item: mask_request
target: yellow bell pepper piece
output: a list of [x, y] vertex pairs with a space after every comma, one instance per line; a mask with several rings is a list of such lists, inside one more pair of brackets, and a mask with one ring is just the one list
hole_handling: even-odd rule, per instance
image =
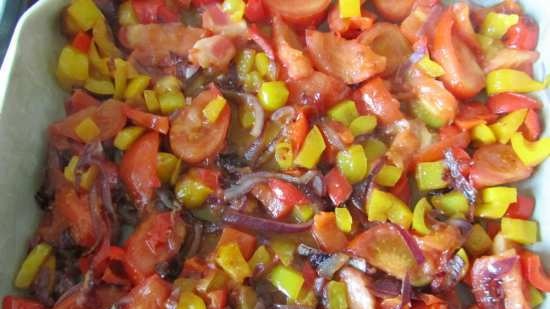
[[485, 124], [480, 124], [476, 126], [471, 130], [471, 137], [475, 144], [487, 145], [492, 144], [496, 142], [496, 137], [495, 135], [489, 126]]
[[339, 103], [334, 106], [327, 111], [328, 117], [332, 120], [340, 122], [346, 126], [349, 126], [353, 120], [359, 117], [359, 113], [358, 112], [354, 101], [350, 100], [346, 100]]
[[115, 87], [114, 99], [123, 99], [127, 84], [128, 74], [128, 66], [127, 62], [117, 57], [114, 61], [114, 70], [113, 74]]
[[172, 75], [166, 75], [168, 76], [164, 76], [156, 82], [155, 86], [155, 90], [157, 94], [157, 95], [161, 95], [165, 93], [181, 91], [182, 85], [181, 81], [176, 77]]
[[189, 209], [193, 209], [201, 206], [205, 202], [209, 195], [213, 192], [211, 188], [203, 184], [199, 181], [187, 176], [181, 180], [176, 183], [175, 188], [175, 194], [178, 201], [183, 204], [183, 206]]
[[239, 80], [244, 81], [248, 73], [252, 71], [252, 70], [255, 65], [255, 59], [256, 51], [252, 49], [248, 48], [243, 50], [237, 55], [236, 59], [236, 63], [237, 73]]
[[369, 138], [363, 145], [364, 151], [368, 162], [374, 162], [379, 158], [383, 156], [386, 153], [387, 147], [383, 142], [378, 139], [374, 138]]
[[393, 187], [399, 180], [402, 176], [403, 168], [391, 165], [385, 164], [384, 165], [374, 179], [376, 184], [383, 186], [389, 187]]
[[445, 165], [443, 161], [438, 161], [434, 162], [422, 162], [417, 165], [415, 173], [415, 177], [419, 190], [424, 191], [432, 190], [441, 189], [448, 187], [448, 183], [445, 179], [445, 173], [446, 169]]
[[490, 188], [486, 188], [481, 191], [482, 203], [476, 207], [475, 211], [475, 215], [479, 217], [486, 218], [498, 219], [504, 216], [509, 206], [517, 201], [517, 189], [513, 187], [492, 187]]
[[76, 126], [74, 130], [76, 134], [80, 139], [86, 143], [92, 142], [93, 141], [97, 138], [98, 138], [101, 132], [100, 128], [98, 127], [91, 117], [88, 117], [83, 120]]
[[487, 234], [486, 230], [479, 224], [475, 224], [472, 228], [469, 236], [464, 245], [465, 250], [473, 257], [478, 257], [482, 255], [486, 252], [492, 248], [492, 242], [491, 237]]
[[184, 94], [180, 91], [171, 91], [160, 94], [158, 98], [160, 107], [161, 113], [165, 115], [169, 115], [170, 114], [178, 109], [185, 107], [185, 98]]
[[277, 265], [270, 273], [268, 276], [268, 280], [280, 291], [288, 297], [293, 300], [297, 299], [299, 295], [301, 289], [305, 281], [302, 274], [289, 267], [281, 265]]
[[298, 222], [306, 222], [308, 221], [314, 216], [315, 212], [313, 208], [310, 204], [300, 204], [294, 206], [292, 213], [293, 218]]
[[149, 76], [143, 75], [138, 75], [138, 76], [130, 80], [125, 91], [124, 96], [126, 100], [130, 100], [134, 101], [136, 100], [140, 100], [141, 97], [144, 91], [148, 86], [150, 82], [151, 78]]
[[108, 78], [106, 77], [110, 77], [109, 62], [109, 58], [103, 58], [100, 56], [96, 46], [95, 40], [92, 40], [88, 54], [89, 61], [92, 68], [103, 77]]
[[203, 299], [192, 292], [188, 291], [183, 291], [180, 295], [177, 307], [177, 309], [205, 309], [207, 308], [205, 303]]
[[300, 292], [298, 298], [295, 300], [289, 300], [287, 304], [292, 305], [304, 306], [308, 308], [317, 308], [318, 302], [318, 301], [317, 297], [312, 289], [303, 288]]
[[284, 266], [290, 266], [294, 259], [294, 254], [297, 246], [294, 241], [282, 238], [276, 238], [271, 240], [271, 247], [273, 251], [278, 258]]
[[[99, 172], [96, 166], [91, 166], [81, 175], [80, 180], [80, 187], [88, 191], [92, 186]], [[73, 156], [70, 160], [68, 164], [64, 169], [64, 176], [69, 182], [74, 183], [75, 181], [75, 174], [77, 165], [79, 160], [79, 156]]]
[[52, 247], [45, 243], [41, 243], [34, 247], [25, 259], [22, 264], [18, 272], [14, 283], [15, 287], [22, 289], [26, 289], [30, 287], [35, 278], [39, 271], [43, 263], [45, 262], [52, 252]]
[[339, 5], [340, 17], [343, 18], [360, 17], [361, 15], [361, 5], [360, 0], [339, 0]]
[[413, 213], [412, 228], [414, 231], [421, 235], [426, 235], [430, 233], [431, 229], [427, 225], [425, 219], [426, 213], [432, 210], [432, 207], [426, 198], [421, 198], [423, 199], [419, 200], [415, 206]]
[[534, 244], [537, 240], [538, 236], [538, 227], [537, 222], [528, 220], [515, 219], [511, 218], [504, 217], [501, 221], [501, 232], [504, 236], [506, 238], [521, 244], [528, 245]]
[[173, 186], [175, 186], [177, 183], [183, 167], [183, 162], [181, 158], [179, 158], [177, 162], [173, 172], [169, 183]]
[[528, 110], [526, 109], [521, 109], [510, 113], [501, 118], [493, 124], [489, 126], [493, 132], [497, 139], [499, 143], [504, 144], [508, 143], [513, 134], [516, 133], [519, 128], [523, 123], [527, 114]]
[[411, 211], [404, 202], [392, 194], [374, 188], [366, 202], [366, 211], [369, 221], [379, 221], [384, 222], [388, 220], [391, 222], [399, 225], [408, 230], [412, 222], [413, 216]]
[[309, 132], [305, 139], [301, 149], [300, 150], [294, 161], [294, 164], [308, 169], [312, 169], [318, 162], [322, 154], [326, 148], [326, 145], [323, 137], [318, 127], [314, 126]]
[[530, 166], [536, 166], [543, 162], [550, 154], [550, 138], [548, 137], [542, 138], [537, 141], [533, 142], [527, 141], [521, 133], [517, 132], [512, 135], [511, 140], [511, 145], [513, 149], [516, 154], [525, 165]]
[[67, 46], [62, 49], [59, 58], [56, 72], [56, 76], [60, 84], [64, 89], [69, 90], [74, 86], [83, 86], [89, 76], [89, 60], [87, 55], [74, 48], [71, 46]]
[[254, 271], [259, 265], [267, 265], [272, 262], [272, 258], [270, 253], [267, 249], [266, 246], [262, 245], [256, 249], [252, 256], [248, 262], [250, 269]]
[[334, 281], [331, 281], [325, 286], [327, 299], [327, 304], [326, 309], [348, 309], [348, 301], [347, 303], [348, 293], [346, 283]]
[[223, 96], [219, 95], [218, 96], [209, 102], [204, 108], [202, 112], [203, 116], [207, 119], [209, 123], [215, 123], [217, 120], [219, 116], [227, 104], [227, 102]]
[[287, 102], [289, 96], [289, 92], [285, 82], [281, 81], [271, 81], [267, 82], [263, 82], [258, 92], [258, 97], [259, 101], [263, 108], [267, 111], [272, 112], [285, 105]]
[[144, 90], [143, 94], [144, 96], [146, 106], [148, 111], [152, 113], [158, 113], [160, 110], [160, 104], [156, 95], [155, 91], [151, 90]]
[[103, 15], [93, 0], [74, 0], [69, 6], [67, 10], [68, 15], [74, 23], [78, 26], [81, 31], [87, 31], [91, 29], [96, 23], [98, 21], [104, 18]]
[[505, 35], [509, 28], [518, 23], [520, 17], [516, 14], [506, 14], [491, 12], [489, 12], [486, 16], [481, 26], [480, 33], [483, 35], [496, 39], [501, 39]]
[[199, 281], [198, 279], [190, 278], [179, 278], [175, 280], [173, 284], [175, 289], [176, 288], [178, 289], [182, 292], [191, 292], [196, 289], [195, 288], [197, 285]]
[[170, 181], [178, 163], [178, 158], [174, 155], [170, 153], [163, 152], [159, 152], [157, 156], [157, 173], [160, 180], [164, 183], [170, 183]]
[[116, 136], [114, 140], [114, 146], [120, 150], [127, 150], [130, 146], [134, 142], [145, 132], [144, 128], [137, 126], [131, 126], [125, 128], [119, 132]]
[[130, 1], [126, 1], [122, 3], [121, 3], [118, 9], [118, 21], [121, 26], [128, 26], [136, 24], [140, 23], [139, 22], [136, 16]]
[[491, 96], [492, 95], [504, 92], [509, 92], [528, 93], [542, 90], [548, 87], [549, 82], [548, 78], [543, 82], [541, 82], [534, 80], [525, 72], [511, 69], [500, 69], [489, 72], [486, 77], [486, 86], [487, 94]]
[[85, 89], [93, 93], [101, 95], [112, 95], [114, 92], [114, 86], [112, 81], [110, 80], [102, 80], [90, 78], [85, 82], [84, 87]]
[[275, 152], [274, 156], [277, 163], [282, 170], [284, 170], [288, 169], [292, 167], [293, 157], [293, 153], [292, 146], [287, 142], [279, 142], [275, 147]]
[[545, 298], [543, 293], [537, 289], [530, 285], [529, 288], [529, 300], [531, 308], [534, 308], [540, 305], [544, 302], [544, 298]]
[[469, 204], [466, 198], [461, 192], [457, 191], [452, 191], [445, 194], [434, 196], [431, 200], [434, 207], [443, 211], [447, 215], [454, 217], [464, 217], [465, 213], [469, 211]]
[[349, 128], [352, 133], [354, 137], [370, 133], [376, 128], [377, 124], [377, 119], [375, 116], [371, 115], [363, 115], [365, 116], [360, 116], [356, 118], [350, 123]]
[[427, 55], [426, 55], [420, 59], [417, 63], [417, 65], [423, 72], [432, 77], [436, 78], [444, 75], [445, 71], [441, 65], [434, 61], [430, 59], [431, 58]]
[[351, 184], [359, 183], [367, 174], [368, 170], [367, 159], [362, 146], [357, 144], [351, 146], [346, 150], [339, 151], [336, 158], [337, 162], [337, 166], [340, 171], [347, 179]]
[[224, 288], [229, 280], [228, 276], [222, 271], [218, 270], [214, 270], [209, 272], [207, 276], [199, 280], [195, 288], [198, 292], [205, 293], [209, 292], [213, 290], [216, 290]]
[[74, 183], [75, 179], [75, 175], [76, 167], [78, 163], [79, 159], [79, 156], [72, 156], [67, 165], [64, 169], [64, 177], [69, 181]]
[[106, 19], [100, 19], [94, 24], [92, 33], [93, 33], [94, 42], [96, 43], [99, 51], [103, 56], [113, 58], [122, 56], [121, 52], [115, 44], [111, 29], [105, 20]]
[[269, 72], [270, 60], [267, 55], [263, 52], [260, 52], [255, 55], [255, 60], [254, 62], [256, 70], [262, 77], [266, 76]]
[[224, 0], [222, 7], [223, 11], [227, 13], [230, 17], [230, 19], [234, 22], [240, 22], [243, 18], [246, 6], [246, 3], [242, 0]]
[[334, 209], [335, 214], [337, 227], [343, 232], [347, 233], [351, 232], [353, 221], [352, 217], [348, 209], [344, 207], [338, 207]]
[[220, 266], [234, 281], [238, 283], [243, 283], [244, 279], [251, 276], [252, 272], [249, 266], [243, 256], [238, 245], [234, 241], [218, 248], [215, 260], [218, 266]]

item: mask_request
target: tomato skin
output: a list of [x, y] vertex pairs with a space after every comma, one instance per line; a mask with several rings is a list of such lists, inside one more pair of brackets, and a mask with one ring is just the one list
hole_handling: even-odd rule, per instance
[[2, 309], [45, 309], [46, 307], [39, 303], [35, 301], [28, 299], [20, 297], [12, 296], [5, 296], [2, 303]]
[[431, 145], [419, 153], [415, 157], [415, 162], [428, 162], [440, 160], [444, 157], [444, 151], [449, 148], [455, 147], [462, 148], [466, 148], [470, 142], [470, 136], [468, 131], [451, 135], [446, 138], [441, 137], [440, 141], [436, 143]]
[[473, 165], [470, 173], [470, 177], [476, 187], [481, 188], [491, 186], [495, 186], [518, 181], [523, 180], [531, 176], [534, 168], [525, 166], [517, 156], [510, 145], [493, 144], [480, 147], [473, 155]]
[[321, 0], [299, 1], [299, 2], [292, 0], [263, 0], [265, 6], [270, 12], [272, 16], [279, 15], [285, 19], [288, 22], [298, 27], [306, 27], [317, 24], [324, 16], [331, 2], [330, 0]]
[[540, 257], [540, 256], [528, 251], [525, 251], [520, 255], [521, 259], [520, 259], [522, 266], [523, 274], [527, 279], [534, 287], [547, 293], [550, 293], [550, 277], [544, 271]]
[[313, 73], [313, 67], [311, 61], [303, 51], [304, 47], [299, 37], [290, 26], [283, 21], [281, 17], [275, 16], [273, 19], [273, 39], [277, 54], [277, 56], [286, 72], [283, 72], [283, 75], [287, 75], [290, 80], [294, 80], [307, 77]]
[[186, 232], [183, 220], [176, 214], [167, 212], [151, 215], [139, 224], [135, 231], [129, 237], [125, 245], [125, 258], [124, 267], [132, 282], [139, 283], [149, 276], [154, 274], [156, 264], [167, 261], [176, 256], [185, 238]]
[[506, 46], [513, 48], [528, 50], [535, 50], [538, 42], [539, 30], [538, 24], [534, 20], [528, 16], [522, 15], [520, 18], [518, 23], [509, 29], [505, 36], [504, 42]]
[[102, 103], [96, 99], [85, 91], [80, 89], [76, 89], [69, 100], [65, 102], [65, 110], [67, 115], [70, 115], [92, 106], [98, 106]]
[[399, 198], [405, 203], [409, 205], [411, 201], [411, 190], [409, 184], [408, 176], [407, 175], [403, 175], [395, 185], [395, 186], [390, 189], [391, 193]]
[[130, 195], [136, 205], [140, 208], [147, 206], [151, 201], [153, 197], [155, 189], [160, 187], [160, 181], [157, 174], [157, 156], [160, 143], [159, 133], [152, 131], [142, 136], [130, 146], [123, 156], [120, 165], [120, 176]]
[[447, 88], [459, 99], [467, 99], [473, 97], [485, 87], [485, 76], [477, 61], [475, 56], [466, 44], [459, 38], [453, 34], [453, 27], [455, 23], [452, 10], [448, 8], [442, 15], [434, 30], [434, 35], [432, 41], [432, 46], [431, 50], [433, 58], [445, 69], [446, 74], [441, 77]]
[[124, 105], [123, 110], [124, 114], [137, 125], [154, 130], [162, 134], [167, 134], [169, 130], [169, 118], [164, 116], [160, 116], [153, 114], [140, 111], [136, 109], [132, 108], [127, 105]]
[[312, 232], [313, 236], [319, 245], [322, 249], [328, 252], [337, 252], [343, 249], [347, 246], [348, 242], [346, 235], [337, 227], [336, 222], [335, 214], [332, 212], [322, 212], [317, 214], [314, 218], [314, 222], [312, 228]]
[[215, 123], [211, 124], [206, 120], [202, 114], [203, 108], [220, 93], [211, 89], [203, 92], [193, 99], [191, 106], [186, 107], [173, 121], [169, 136], [170, 138], [170, 144], [174, 153], [188, 163], [193, 164], [199, 163], [209, 157], [217, 155], [224, 147], [231, 116], [229, 106], [225, 106]]
[[160, 7], [164, 4], [163, 0], [131, 0], [132, 7], [134, 11], [139, 22], [143, 24], [155, 23], [158, 18], [158, 11]]
[[530, 219], [534, 211], [535, 204], [535, 200], [533, 197], [522, 195], [518, 195], [517, 202], [510, 205], [507, 211], [506, 216], [519, 219], [528, 220]]
[[267, 14], [263, 4], [263, 0], [249, 0], [246, 5], [245, 12], [245, 16], [248, 21], [253, 22], [260, 22], [266, 20], [267, 16]]
[[340, 205], [346, 201], [351, 195], [353, 189], [351, 185], [347, 180], [340, 172], [337, 168], [334, 168], [323, 178], [327, 188], [327, 192], [333, 204], [336, 206]]
[[292, 211], [293, 207], [297, 204], [303, 204], [308, 203], [308, 200], [302, 192], [297, 189], [294, 185], [278, 179], [270, 179], [267, 184], [259, 184], [254, 187], [251, 193], [263, 204], [267, 211], [273, 218], [282, 219], [288, 216]]
[[69, 225], [72, 236], [78, 245], [87, 248], [94, 245], [96, 237], [92, 220], [92, 216], [90, 208], [87, 194], [83, 194], [79, 196], [73, 187], [66, 186], [57, 190], [55, 198], [54, 214], [62, 217]]
[[542, 129], [538, 113], [531, 109], [529, 109], [523, 124], [519, 129], [528, 140], [533, 141], [538, 140], [541, 134]]
[[457, 117], [455, 119], [455, 124], [460, 128], [465, 131], [470, 129], [480, 124], [485, 123], [492, 123], [497, 119], [497, 115], [493, 112], [489, 110], [488, 105], [477, 102], [472, 103], [465, 103], [459, 104], [459, 109]]
[[318, 113], [322, 114], [326, 110], [346, 97], [349, 93], [350, 89], [344, 82], [339, 79], [318, 71], [314, 71], [311, 75], [300, 79], [287, 81], [287, 86], [290, 94], [289, 97], [288, 102], [295, 105], [302, 105], [314, 107]]
[[541, 109], [541, 103], [537, 100], [526, 95], [515, 93], [503, 93], [491, 96], [488, 100], [487, 105], [490, 111], [496, 114], [504, 114], [512, 112], [516, 110], [525, 108], [537, 110]]
[[356, 90], [353, 94], [358, 110], [362, 114], [372, 113], [381, 121], [383, 125], [390, 125], [396, 121], [404, 118], [403, 113], [399, 110], [400, 105], [399, 101], [393, 97], [385, 85], [382, 79], [378, 77], [376, 77], [364, 83], [358, 90]]
[[407, 17], [411, 10], [415, 1], [413, 0], [374, 0], [373, 3], [378, 12], [382, 16], [386, 19], [396, 23], [402, 21], [406, 17]]
[[154, 274], [133, 288], [128, 295], [129, 299], [128, 304], [123, 308], [128, 309], [139, 309], [143, 308], [152, 309], [162, 309], [171, 292], [171, 287], [169, 283], [158, 276], [159, 275]]
[[296, 120], [290, 125], [289, 130], [289, 138], [291, 142], [294, 152], [296, 153], [300, 150], [309, 130], [309, 123], [306, 116], [304, 112], [300, 112], [296, 118]]

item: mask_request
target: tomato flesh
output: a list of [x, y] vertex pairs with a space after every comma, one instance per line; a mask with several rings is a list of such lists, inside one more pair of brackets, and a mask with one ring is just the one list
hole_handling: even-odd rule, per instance
[[495, 186], [512, 182], [523, 180], [532, 175], [533, 168], [524, 165], [515, 153], [511, 146], [499, 144], [492, 144], [480, 148], [473, 154], [473, 165], [471, 169], [471, 178], [475, 186], [479, 188], [491, 186]]

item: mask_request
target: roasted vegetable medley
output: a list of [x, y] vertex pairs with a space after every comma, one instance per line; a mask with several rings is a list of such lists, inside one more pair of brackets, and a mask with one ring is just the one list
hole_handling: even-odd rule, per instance
[[523, 246], [539, 242], [538, 223], [531, 218], [536, 207], [543, 207], [529, 191], [516, 188], [513, 183], [530, 178], [550, 153], [550, 137], [541, 137], [541, 103], [533, 93], [547, 88], [550, 80], [535, 79], [532, 67], [537, 60], [538, 24], [513, 0], [489, 8], [463, 2], [448, 5], [436, 0], [71, 0], [60, 14], [62, 32], [68, 41], [59, 54], [55, 78], [67, 93], [66, 114], [47, 128], [48, 147], [44, 181], [36, 197], [43, 214], [13, 283], [27, 294], [5, 297], [2, 309], [204, 309], [322, 308], [331, 309], [528, 309], [540, 305], [550, 288], [550, 276], [545, 273], [540, 255]]

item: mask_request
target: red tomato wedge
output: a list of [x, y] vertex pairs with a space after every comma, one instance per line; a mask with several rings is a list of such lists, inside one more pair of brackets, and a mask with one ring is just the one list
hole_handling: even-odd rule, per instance
[[348, 181], [340, 172], [337, 168], [333, 168], [327, 175], [325, 175], [324, 179], [329, 197], [334, 205], [338, 206], [345, 202], [351, 195], [353, 189], [351, 185]]
[[159, 133], [155, 132], [149, 132], [142, 136], [130, 146], [130, 148], [124, 154], [120, 166], [120, 176], [124, 184], [129, 192], [132, 199], [138, 208], [142, 208], [148, 205], [152, 199], [156, 188], [160, 187], [160, 181], [157, 174], [157, 156], [160, 143]]
[[289, 22], [296, 26], [303, 27], [314, 25], [319, 22], [321, 18], [323, 18], [331, 2], [330, 0], [311, 0], [305, 1], [283, 0], [263, 0], [265, 5], [269, 10], [272, 16], [279, 15]]
[[74, 188], [70, 187], [62, 187], [56, 192], [54, 205], [54, 214], [62, 217], [69, 224], [71, 235], [77, 244], [86, 248], [91, 247], [95, 242], [96, 237], [87, 194], [78, 195]]
[[538, 113], [535, 110], [529, 109], [523, 124], [519, 129], [529, 141], [534, 141], [539, 139], [542, 130], [540, 120]]
[[289, 127], [289, 138], [292, 144], [293, 150], [296, 154], [300, 150], [309, 130], [309, 123], [307, 117], [304, 112], [300, 112], [293, 123]]
[[434, 30], [434, 34], [431, 48], [432, 56], [444, 69], [446, 74], [442, 76], [442, 79], [448, 89], [457, 97], [461, 99], [467, 99], [472, 97], [479, 93], [485, 86], [485, 76], [477, 61], [475, 56], [468, 46], [464, 43], [465, 42], [454, 34], [453, 27], [455, 23], [452, 11], [449, 9], [443, 13]]
[[25, 298], [14, 296], [5, 296], [2, 303], [2, 309], [45, 309], [46, 307], [39, 303], [35, 301]]
[[123, 108], [124, 114], [137, 125], [156, 131], [162, 134], [167, 134], [169, 129], [169, 121], [168, 117], [163, 116], [159, 116], [154, 114], [143, 112], [125, 105]]
[[210, 101], [214, 99], [219, 93], [213, 90], [207, 90], [198, 95], [193, 101], [191, 105], [182, 110], [178, 116], [172, 122], [172, 127], [170, 131], [170, 144], [175, 154], [186, 162], [192, 164], [198, 163], [209, 157], [215, 155], [221, 151], [224, 146], [227, 133], [230, 121], [230, 108], [226, 105], [214, 123], [210, 123], [203, 115], [202, 111]]
[[306, 45], [312, 61], [317, 69], [323, 72], [334, 76], [342, 80], [348, 84], [356, 84], [384, 71], [386, 66], [386, 61], [385, 57], [375, 54], [369, 47], [362, 44], [355, 40], [347, 40], [331, 33], [327, 33], [311, 30], [306, 30]]
[[342, 100], [349, 94], [350, 90], [346, 84], [340, 80], [324, 73], [315, 71], [312, 74], [302, 79], [288, 81], [287, 86], [290, 94], [288, 100], [290, 104], [312, 106], [320, 113], [324, 113], [325, 110]]
[[521, 262], [523, 273], [526, 278], [532, 286], [544, 292], [549, 293], [550, 291], [550, 276], [545, 272], [540, 256], [528, 251], [526, 251], [521, 254]]
[[377, 116], [383, 125], [389, 125], [396, 121], [404, 118], [403, 114], [400, 110], [400, 104], [398, 100], [394, 98], [387, 88], [382, 79], [377, 77], [370, 80], [364, 84], [359, 89], [355, 91], [353, 95], [358, 109], [361, 114], [371, 113]]
[[492, 113], [499, 114], [504, 114], [512, 112], [516, 110], [526, 108], [535, 110], [539, 110], [543, 105], [537, 100], [533, 98], [526, 95], [515, 93], [502, 93], [490, 97], [487, 102], [487, 106]]
[[246, 5], [245, 12], [245, 16], [248, 21], [253, 22], [261, 22], [267, 19], [267, 14], [266, 9], [265, 9], [263, 4], [263, 0], [249, 0]]
[[470, 142], [470, 135], [467, 131], [440, 138], [440, 141], [433, 144], [423, 150], [415, 156], [415, 162], [429, 162], [436, 161], [442, 159], [444, 155], [444, 151], [449, 148], [455, 147], [462, 148], [466, 148]]
[[138, 225], [136, 229], [130, 236], [126, 242], [125, 247], [125, 270], [135, 284], [141, 282], [146, 278], [155, 273], [155, 266], [161, 262], [165, 262], [176, 256], [185, 238], [186, 232], [185, 225], [180, 216], [176, 213], [164, 212], [165, 213], [152, 214]]
[[85, 32], [81, 31], [77, 33], [73, 39], [72, 44], [73, 47], [79, 50], [83, 53], [88, 53], [90, 46], [92, 42], [92, 38]]
[[452, 9], [455, 21], [455, 29], [457, 33], [465, 43], [477, 53], [481, 52], [481, 48], [476, 36], [476, 31], [475, 33], [474, 27], [470, 18], [470, 9], [469, 5], [465, 3], [460, 2], [452, 5]]
[[83, 142], [75, 133], [75, 128], [85, 119], [89, 117], [93, 120], [96, 125], [100, 130], [99, 140], [104, 141], [112, 138], [126, 125], [126, 118], [122, 112], [123, 105], [121, 102], [114, 100], [107, 100], [99, 106], [92, 105], [61, 120], [50, 125], [50, 131], [55, 134], [61, 135], [72, 139], [76, 141]]
[[400, 22], [408, 16], [415, 2], [414, 0], [373, 0], [373, 3], [379, 14], [386, 19], [393, 22]]
[[523, 180], [531, 176], [534, 168], [525, 166], [517, 156], [511, 146], [499, 144], [492, 144], [480, 148], [473, 154], [473, 165], [471, 169], [470, 176], [475, 186], [481, 188], [491, 186], [495, 186]]
[[517, 24], [512, 26], [506, 33], [504, 41], [507, 46], [513, 48], [528, 50], [534, 50], [536, 47], [538, 42], [539, 30], [538, 24], [529, 16], [523, 15]]
[[346, 235], [337, 227], [335, 214], [332, 212], [322, 212], [317, 214], [314, 218], [314, 222], [312, 228], [312, 232], [313, 236], [319, 245], [322, 249], [328, 252], [336, 252], [340, 251], [346, 247], [348, 243]]
[[65, 110], [68, 116], [70, 115], [87, 108], [93, 106], [98, 107], [101, 103], [101, 102], [89, 94], [85, 91], [80, 89], [75, 89], [70, 99], [65, 102]]
[[251, 192], [255, 198], [259, 200], [266, 209], [267, 213], [272, 217], [278, 219], [282, 219], [288, 216], [292, 211], [293, 207], [297, 204], [302, 204], [307, 203], [307, 199], [302, 192], [301, 192], [292, 184], [276, 179], [272, 179], [267, 184], [263, 183], [256, 185]]
[[130, 309], [160, 309], [165, 308], [165, 303], [169, 296], [172, 290], [171, 285], [166, 281], [162, 279], [156, 274], [151, 276], [133, 288], [128, 295], [128, 300], [125, 308]]
[[455, 121], [456, 126], [457, 126], [463, 130], [468, 130], [480, 124], [485, 123], [491, 123], [496, 120], [498, 116], [489, 110], [488, 105], [477, 102], [472, 103], [464, 103], [459, 105], [459, 111]]
[[510, 205], [505, 216], [525, 220], [529, 220], [533, 214], [535, 205], [535, 200], [533, 197], [522, 195], [518, 195], [517, 202]]
[[286, 71], [289, 78], [292, 79], [298, 79], [306, 77], [313, 73], [313, 67], [310, 59], [303, 53], [304, 46], [297, 35], [292, 28], [285, 23], [279, 16], [274, 16], [273, 23], [274, 41], [277, 55]]
[[360, 33], [369, 29], [372, 27], [375, 21], [375, 16], [370, 12], [366, 10], [362, 9], [361, 12], [361, 16], [346, 18], [341, 18], [340, 13], [339, 6], [335, 4], [331, 8], [328, 13], [327, 20], [330, 31], [338, 34], [345, 38], [351, 39], [357, 37]]

